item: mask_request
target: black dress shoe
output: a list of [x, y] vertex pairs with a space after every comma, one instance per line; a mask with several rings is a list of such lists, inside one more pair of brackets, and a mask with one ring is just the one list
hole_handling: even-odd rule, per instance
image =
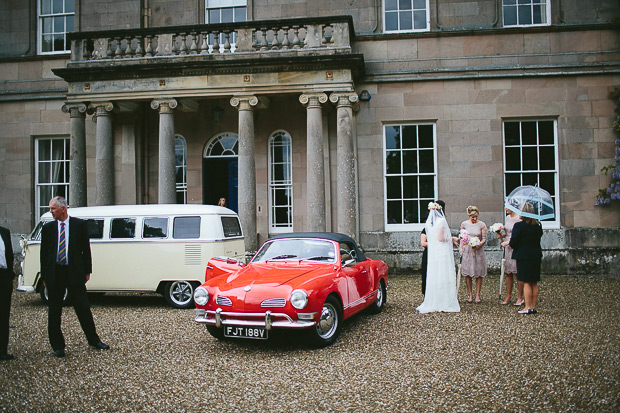
[[100, 341], [94, 344], [91, 344], [91, 347], [96, 348], [94, 349], [106, 350], [110, 348], [108, 345]]
[[15, 358], [12, 354], [0, 354], [0, 360], [11, 360]]
[[54, 350], [53, 352], [54, 356], [58, 357], [59, 358], [65, 357], [65, 351], [64, 349], [60, 349], [58, 350]]

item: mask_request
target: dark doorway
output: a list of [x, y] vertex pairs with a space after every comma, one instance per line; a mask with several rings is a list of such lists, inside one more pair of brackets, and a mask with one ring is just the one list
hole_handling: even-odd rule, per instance
[[203, 203], [209, 205], [217, 205], [218, 201], [221, 197], [225, 197], [227, 201], [227, 207], [238, 213], [238, 161], [236, 157], [224, 157], [222, 158], [203, 158]]

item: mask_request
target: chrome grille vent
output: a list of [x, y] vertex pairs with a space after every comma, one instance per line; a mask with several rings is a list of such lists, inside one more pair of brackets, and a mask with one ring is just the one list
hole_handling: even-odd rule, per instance
[[228, 306], [232, 306], [232, 301], [227, 297], [223, 297], [219, 296], [217, 297], [216, 298], [216, 303], [217, 305]]
[[264, 301], [261, 303], [261, 307], [266, 308], [280, 308], [285, 307], [286, 303], [286, 299], [282, 298], [274, 298], [272, 299], [268, 299]]

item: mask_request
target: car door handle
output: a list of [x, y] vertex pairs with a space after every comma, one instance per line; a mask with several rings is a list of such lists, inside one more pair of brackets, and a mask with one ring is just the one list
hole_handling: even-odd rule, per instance
[[367, 273], [367, 270], [363, 270], [362, 272], [363, 274]]

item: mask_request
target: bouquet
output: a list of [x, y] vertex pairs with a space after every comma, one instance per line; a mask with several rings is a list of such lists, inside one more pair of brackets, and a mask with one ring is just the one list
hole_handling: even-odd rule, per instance
[[461, 229], [459, 235], [461, 249], [466, 245], [469, 243], [469, 237], [467, 231], [463, 229]]
[[480, 245], [481, 243], [480, 239], [479, 238], [474, 236], [475, 237], [470, 237], [469, 240], [468, 244], [472, 247], [473, 255], [475, 256], [476, 254], [476, 250], [474, 248]]
[[433, 209], [437, 210], [441, 210], [442, 209], [441, 205], [435, 202], [429, 202], [428, 207], [429, 210], [433, 210]]
[[489, 227], [490, 231], [500, 234], [506, 233], [505, 232], [505, 230], [503, 224], [499, 223], [495, 223]]

